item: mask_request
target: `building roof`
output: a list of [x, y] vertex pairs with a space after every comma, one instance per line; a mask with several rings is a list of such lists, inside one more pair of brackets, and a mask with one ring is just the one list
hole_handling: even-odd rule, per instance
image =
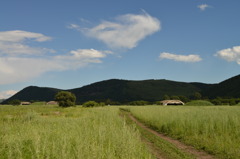
[[56, 101], [50, 101], [45, 104], [49, 105], [57, 105], [59, 103]]
[[30, 105], [32, 103], [28, 102], [21, 102], [20, 106], [21, 105]]
[[164, 105], [185, 105], [183, 104], [185, 103], [180, 100], [164, 100], [160, 102]]

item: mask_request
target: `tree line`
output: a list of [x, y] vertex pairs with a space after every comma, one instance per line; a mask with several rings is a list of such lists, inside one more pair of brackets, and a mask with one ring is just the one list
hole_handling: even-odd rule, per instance
[[[55, 101], [57, 101], [59, 106], [62, 107], [68, 107], [77, 105], [81, 105], [84, 107], [93, 107], [109, 105], [161, 105], [161, 100], [173, 100], [180, 100], [185, 103], [187, 103], [193, 100], [205, 100], [210, 102], [214, 104], [215, 105], [235, 105], [239, 103], [240, 103], [240, 98], [223, 98], [219, 97], [212, 99], [208, 99], [207, 97], [203, 97], [200, 92], [195, 92], [192, 96], [188, 97], [181, 95], [172, 95], [174, 96], [164, 95], [162, 98], [162, 99], [158, 101], [153, 102], [151, 101], [139, 100], [133, 101], [119, 102], [113, 101], [110, 99], [95, 101], [91, 100], [86, 102], [80, 103], [76, 103], [76, 98], [75, 94], [72, 93], [67, 91], [59, 91], [55, 96]], [[21, 101], [16, 99], [15, 100], [9, 101], [9, 103], [7, 104], [14, 105], [20, 105], [21, 103]]]

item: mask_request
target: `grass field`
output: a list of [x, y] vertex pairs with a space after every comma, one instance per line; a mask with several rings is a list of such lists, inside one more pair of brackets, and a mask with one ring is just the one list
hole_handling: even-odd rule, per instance
[[238, 159], [240, 158], [240, 107], [238, 106], [233, 107], [227, 106], [208, 106], [204, 107], [188, 106], [169, 106], [165, 107], [157, 106], [148, 106], [144, 107], [130, 107], [128, 108], [133, 115], [154, 129], [158, 131], [166, 134], [182, 141], [195, 147], [206, 151], [219, 157], [219, 158]]
[[146, 159], [154, 158], [149, 152], [145, 145], [140, 141], [140, 133], [132, 126], [127, 126], [124, 120], [119, 117], [119, 109], [115, 107], [91, 108], [74, 107], [70, 108], [61, 108], [53, 106], [0, 106], [0, 158], [17, 159], [24, 159], [28, 158], [41, 159], [75, 159], [79, 158], [84, 159], [128, 159], [139, 158]]
[[186, 143], [215, 155], [219, 158], [237, 159], [240, 158], [240, 106], [231, 107], [227, 106], [134, 106], [88, 108], [76, 107], [62, 108], [54, 106], [31, 105], [33, 106], [0, 106], [0, 158], [13, 159], [24, 159], [28, 158], [45, 159], [63, 159], [67, 158], [72, 159], [82, 158], [87, 159], [128, 159], [139, 158], [146, 159], [155, 158], [141, 139], [141, 136], [147, 138], [149, 141], [158, 145], [162, 152], [167, 152], [167, 158], [189, 158], [189, 155], [183, 153], [165, 141], [159, 139], [133, 124], [128, 124], [126, 120], [119, 115], [120, 111], [119, 108], [124, 108], [130, 111], [134, 116], [154, 129], [169, 136], [180, 140]]

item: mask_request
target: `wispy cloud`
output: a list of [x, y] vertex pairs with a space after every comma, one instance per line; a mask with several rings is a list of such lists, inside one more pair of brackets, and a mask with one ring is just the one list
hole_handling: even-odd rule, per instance
[[208, 7], [209, 8], [211, 7], [207, 4], [202, 4], [197, 6], [201, 11], [205, 11]]
[[7, 90], [9, 91], [4, 91], [0, 92], [0, 99], [6, 99], [12, 96], [18, 92], [19, 91], [11, 90]]
[[109, 46], [111, 48], [123, 48], [130, 49], [136, 47], [139, 41], [143, 39], [147, 36], [152, 34], [160, 30], [160, 22], [158, 19], [151, 16], [145, 12], [142, 14], [130, 14], [122, 15], [116, 18], [115, 17], [115, 21], [104, 21], [98, 25], [94, 27], [90, 28], [81, 28], [79, 25], [73, 24], [70, 25], [69, 28], [75, 29], [80, 31], [87, 36], [90, 37], [97, 39], [103, 42]]
[[0, 32], [0, 84], [7, 84], [21, 82], [37, 77], [47, 72], [54, 71], [60, 71], [78, 69], [93, 63], [101, 63], [103, 58], [112, 53], [113, 52], [107, 51], [103, 51], [92, 49], [84, 49], [72, 50], [65, 54], [50, 54], [52, 49], [44, 48], [35, 48], [25, 44], [23, 42], [27, 40], [33, 40], [39, 42], [47, 41], [51, 39], [51, 38], [42, 34], [23, 31], [7, 31], [5, 32]]
[[7, 84], [21, 82], [37, 77], [47, 72], [56, 71], [72, 70], [84, 67], [92, 63], [101, 63], [102, 61], [101, 59], [107, 57], [105, 56], [111, 52], [107, 51], [100, 51], [92, 49], [80, 49], [78, 50], [74, 50], [65, 55], [50, 56], [46, 58], [42, 57], [38, 58], [32, 57], [22, 58], [24, 57], [0, 57], [0, 84]]
[[221, 58], [229, 62], [235, 62], [240, 65], [240, 46], [235, 46], [235, 47], [224, 49], [219, 51], [215, 54], [216, 56]]
[[192, 55], [194, 54], [186, 55], [180, 55], [164, 52], [162, 54], [161, 52], [159, 58], [162, 59], [166, 59], [182, 62], [188, 62], [192, 63], [194, 62], [198, 62], [202, 60], [200, 56], [198, 55]]
[[51, 38], [42, 34], [38, 33], [29, 32], [25, 31], [17, 30], [13, 30], [15, 31], [10, 31], [0, 32], [0, 41], [13, 42], [20, 42], [27, 39], [35, 39], [35, 41], [41, 42], [51, 40]]
[[18, 30], [13, 30], [15, 31], [10, 31], [0, 32], [0, 55], [9, 55], [7, 56], [14, 55], [26, 55], [39, 54], [43, 54], [49, 52], [56, 52], [52, 49], [42, 48], [37, 48], [29, 46], [24, 43], [25, 41], [30, 40], [40, 42], [51, 40], [51, 37], [49, 37], [39, 33], [36, 33]]

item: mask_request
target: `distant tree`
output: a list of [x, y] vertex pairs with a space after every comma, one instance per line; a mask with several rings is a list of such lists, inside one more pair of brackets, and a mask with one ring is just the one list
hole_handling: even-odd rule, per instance
[[164, 95], [163, 98], [163, 100], [170, 100], [170, 97], [168, 95]]
[[195, 100], [199, 100], [203, 97], [202, 96], [199, 92], [195, 92], [194, 94], [194, 98]]
[[114, 102], [110, 100], [112, 99], [107, 99], [103, 102], [107, 105], [112, 105], [113, 103]]
[[216, 99], [211, 100], [211, 104], [212, 103], [215, 105], [222, 105], [222, 104], [221, 100], [216, 98]]
[[84, 105], [81, 106], [86, 107], [95, 107], [100, 106], [100, 104], [94, 101], [88, 101], [82, 104]]
[[107, 105], [103, 102], [99, 102], [99, 104], [98, 102], [99, 106], [105, 106]]
[[12, 100], [8, 102], [8, 104], [16, 106], [16, 105], [20, 105], [21, 103], [21, 101], [16, 99], [14, 100]]
[[188, 98], [185, 96], [178, 96], [181, 101], [185, 103], [189, 102], [190, 101], [189, 98]]
[[162, 105], [161, 101], [157, 101], [153, 104], [159, 105]]
[[229, 100], [229, 105], [236, 105], [237, 104], [236, 100], [232, 98], [232, 99]]
[[179, 100], [181, 99], [177, 96], [171, 96], [171, 99], [174, 100]]
[[59, 103], [59, 106], [64, 107], [74, 106], [76, 101], [76, 97], [73, 93], [65, 91], [60, 91], [62, 92], [58, 92], [55, 96], [55, 100]]

